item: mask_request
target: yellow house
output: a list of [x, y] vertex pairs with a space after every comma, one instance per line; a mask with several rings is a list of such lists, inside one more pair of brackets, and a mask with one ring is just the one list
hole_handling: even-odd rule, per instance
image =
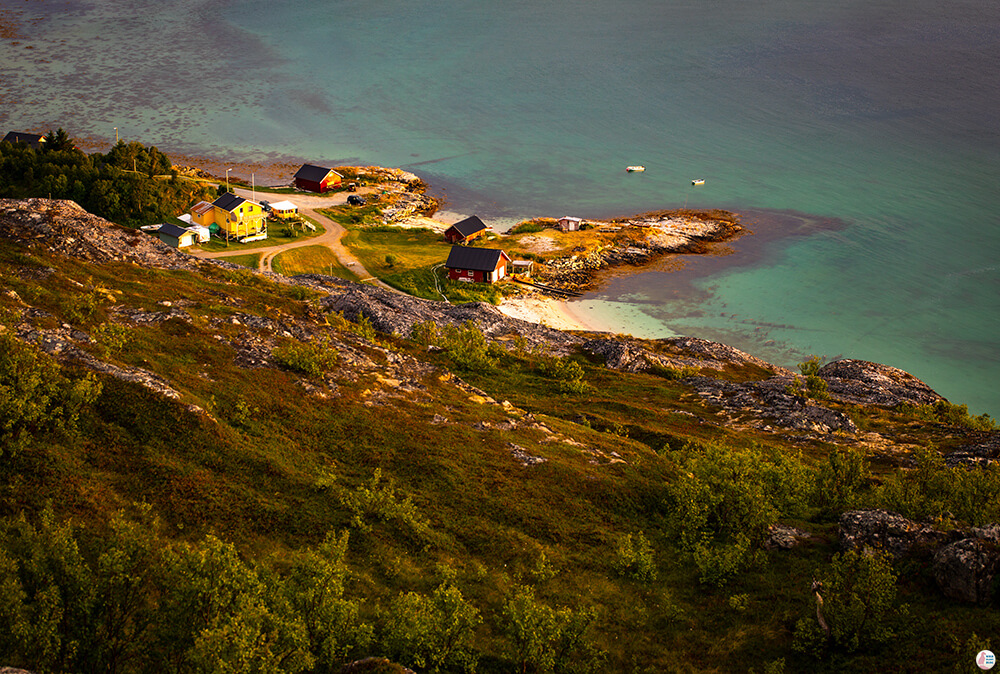
[[192, 222], [202, 226], [209, 227], [214, 224], [230, 238], [240, 238], [262, 234], [266, 236], [266, 215], [261, 205], [257, 203], [231, 193], [226, 193], [221, 196], [211, 203], [201, 201], [191, 209]]

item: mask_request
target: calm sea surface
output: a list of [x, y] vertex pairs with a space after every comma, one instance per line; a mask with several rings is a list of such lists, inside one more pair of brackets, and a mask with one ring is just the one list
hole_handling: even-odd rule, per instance
[[[574, 306], [617, 331], [650, 337], [689, 334], [726, 342], [790, 367], [812, 354], [867, 359], [903, 368], [974, 411], [1000, 415], [1000, 21], [997, 0], [777, 0], [461, 1], [180, 0], [168, 3], [100, 2], [0, 2], [0, 18], [20, 20], [20, 35], [0, 41], [0, 122], [10, 130], [63, 125], [73, 135], [114, 140], [114, 131], [169, 151], [255, 161], [302, 158], [319, 163], [371, 163], [410, 168], [447, 196], [449, 210], [480, 215], [500, 225], [531, 215], [601, 217], [684, 205], [736, 209], [755, 233], [728, 246], [728, 256], [688, 260], [680, 271], [663, 268], [613, 277]], [[645, 164], [644, 174], [625, 174], [628, 164]]]

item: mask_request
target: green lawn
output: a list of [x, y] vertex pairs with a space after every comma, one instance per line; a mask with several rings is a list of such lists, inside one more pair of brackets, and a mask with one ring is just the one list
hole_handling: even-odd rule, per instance
[[316, 226], [316, 230], [312, 231], [299, 224], [294, 226], [294, 236], [287, 236], [285, 232], [289, 227], [287, 224], [268, 222], [268, 238], [260, 241], [256, 241], [244, 244], [232, 241], [228, 244], [222, 239], [213, 238], [209, 243], [202, 244], [198, 247], [205, 252], [219, 252], [239, 247], [251, 249], [281, 245], [301, 240], [305, 238], [314, 238], [325, 232], [325, 228], [321, 224], [309, 219]]
[[379, 227], [368, 229], [350, 229], [341, 241], [361, 262], [366, 269], [385, 283], [411, 295], [428, 299], [440, 300], [443, 296], [453, 303], [476, 301], [499, 302], [505, 290], [504, 284], [473, 284], [448, 281], [443, 265], [452, 247], [439, 233], [424, 229], [410, 229]]
[[258, 269], [261, 255], [260, 253], [249, 253], [244, 255], [240, 255], [222, 258], [224, 261], [233, 263], [253, 269]]
[[325, 246], [316, 245], [292, 249], [276, 256], [272, 262], [273, 271], [288, 276], [300, 274], [325, 274], [353, 281], [359, 281], [360, 277], [354, 272], [341, 264], [334, 253]]

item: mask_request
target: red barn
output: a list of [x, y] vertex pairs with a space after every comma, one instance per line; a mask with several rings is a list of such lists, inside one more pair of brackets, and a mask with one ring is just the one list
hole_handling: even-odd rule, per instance
[[331, 169], [314, 165], [304, 164], [296, 173], [294, 177], [294, 183], [296, 188], [307, 191], [322, 193], [340, 185], [342, 181], [342, 176]]
[[511, 258], [503, 251], [499, 249], [485, 249], [460, 246], [456, 246], [452, 248], [445, 266], [449, 271], [449, 279], [467, 282], [479, 282], [492, 283], [501, 279], [506, 275], [507, 264], [511, 263]]
[[466, 243], [479, 236], [485, 233], [489, 229], [479, 217], [474, 215], [454, 224], [444, 232], [444, 238], [451, 243]]

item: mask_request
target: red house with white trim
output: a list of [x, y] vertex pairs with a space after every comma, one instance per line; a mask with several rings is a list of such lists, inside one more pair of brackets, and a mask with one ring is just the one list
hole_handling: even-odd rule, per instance
[[501, 280], [506, 274], [507, 266], [512, 260], [503, 250], [475, 248], [457, 245], [452, 248], [445, 266], [448, 270], [449, 279], [466, 282], [480, 282], [491, 283]]
[[294, 177], [294, 183], [296, 188], [307, 191], [322, 193], [340, 185], [342, 181], [342, 176], [331, 169], [314, 165], [304, 164], [296, 173]]

